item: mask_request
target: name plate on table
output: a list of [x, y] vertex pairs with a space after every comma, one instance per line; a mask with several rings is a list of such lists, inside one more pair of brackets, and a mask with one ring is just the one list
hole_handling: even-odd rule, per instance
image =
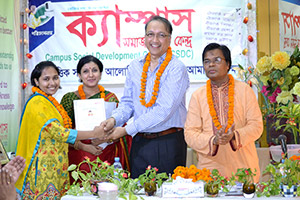
[[168, 197], [172, 198], [176, 197], [193, 198], [204, 197], [204, 182], [202, 181], [192, 182], [192, 179], [185, 179], [180, 177], [176, 177], [176, 178], [177, 179], [172, 182], [164, 182], [162, 186], [162, 197], [166, 198]]

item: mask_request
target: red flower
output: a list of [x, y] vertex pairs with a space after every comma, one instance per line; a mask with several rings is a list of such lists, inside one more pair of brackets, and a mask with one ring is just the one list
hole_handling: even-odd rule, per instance
[[121, 175], [125, 178], [129, 178], [128, 177], [127, 173], [123, 173], [123, 175]]

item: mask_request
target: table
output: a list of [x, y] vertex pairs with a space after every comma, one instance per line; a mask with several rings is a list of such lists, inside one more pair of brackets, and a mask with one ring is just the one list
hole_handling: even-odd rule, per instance
[[[213, 198], [209, 197], [199, 198], [163, 198], [156, 196], [149, 197], [144, 195], [142, 195], [140, 196], [147, 200], [159, 200], [163, 199], [170, 200], [193, 200], [197, 199], [206, 200], [214, 200], [212, 199], [221, 200], [228, 200], [247, 199], [242, 196], [224, 196]], [[90, 196], [92, 195], [86, 196], [81, 196], [75, 197], [77, 196], [66, 195], [61, 198], [61, 200], [81, 200], [79, 199], [88, 200], [98, 200], [100, 199], [96, 196]], [[277, 197], [271, 196], [273, 197], [255, 197], [250, 200], [278, 200], [297, 199], [299, 200], [300, 198], [300, 197], [291, 198], [281, 197]], [[119, 198], [117, 199], [119, 200], [123, 200], [125, 199]], [[137, 198], [140, 199], [142, 198]]]
[[[243, 199], [243, 200], [247, 199], [242, 196], [225, 196], [225, 193], [221, 193], [220, 192], [219, 197], [214, 198], [210, 197], [196, 198], [162, 198], [161, 195], [161, 189], [158, 189], [156, 196], [153, 196], [149, 197], [145, 195], [143, 194], [145, 193], [139, 193], [139, 195], [137, 195], [138, 199], [138, 200], [142, 198], [138, 198], [140, 197], [144, 198], [146, 200], [159, 200], [163, 199], [170, 200], [194, 200], [198, 199], [203, 200], [215, 200], [213, 199], [220, 200], [232, 200]], [[61, 200], [81, 200], [79, 199], [88, 200], [99, 200], [99, 197], [91, 195], [90, 195], [86, 193], [85, 196], [77, 196], [67, 195], [62, 197]], [[282, 197], [282, 196], [262, 197], [256, 197], [256, 196], [250, 200], [276, 200], [297, 199], [299, 200], [300, 198], [300, 197], [290, 198]], [[119, 198], [117, 199], [119, 200], [123, 200], [125, 199]], [[128, 196], [126, 196], [128, 200], [129, 200]]]

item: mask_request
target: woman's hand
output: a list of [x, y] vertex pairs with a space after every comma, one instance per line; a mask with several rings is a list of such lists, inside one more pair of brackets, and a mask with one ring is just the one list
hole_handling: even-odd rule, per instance
[[101, 154], [103, 149], [102, 148], [102, 147], [91, 145], [93, 144], [83, 144], [82, 149], [83, 150], [96, 156], [100, 155]]
[[91, 142], [92, 145], [97, 146], [108, 141], [104, 140], [102, 140], [98, 138], [94, 138], [96, 139], [92, 139]]

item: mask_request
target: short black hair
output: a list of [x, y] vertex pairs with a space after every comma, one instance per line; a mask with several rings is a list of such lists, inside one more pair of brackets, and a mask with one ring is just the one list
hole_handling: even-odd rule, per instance
[[39, 80], [40, 77], [42, 73], [45, 68], [52, 67], [57, 71], [58, 75], [60, 74], [59, 68], [51, 61], [43, 61], [39, 63], [38, 63], [33, 70], [31, 74], [31, 79], [30, 77], [31, 83], [31, 85], [37, 87], [37, 86], [34, 80], [35, 79]]
[[146, 22], [145, 29], [145, 33], [147, 30], [147, 28], [150, 22], [154, 21], [158, 21], [162, 22], [165, 26], [166, 29], [171, 36], [172, 34], [173, 29], [171, 24], [169, 20], [165, 18], [158, 15], [154, 15], [154, 17], [153, 15], [147, 23]]
[[103, 70], [103, 65], [101, 61], [97, 58], [91, 55], [87, 55], [87, 56], [82, 57], [79, 61], [77, 65], [77, 73], [80, 74], [81, 70], [84, 65], [88, 63], [93, 62], [97, 65], [101, 73]]
[[230, 70], [232, 62], [231, 59], [231, 53], [229, 49], [226, 45], [221, 45], [217, 43], [211, 43], [209, 44], [204, 48], [202, 56], [202, 62], [204, 62], [204, 58], [206, 53], [208, 52], [206, 51], [212, 51], [210, 50], [218, 49], [222, 51], [224, 57], [227, 64], [229, 64], [229, 68], [228, 71]]

